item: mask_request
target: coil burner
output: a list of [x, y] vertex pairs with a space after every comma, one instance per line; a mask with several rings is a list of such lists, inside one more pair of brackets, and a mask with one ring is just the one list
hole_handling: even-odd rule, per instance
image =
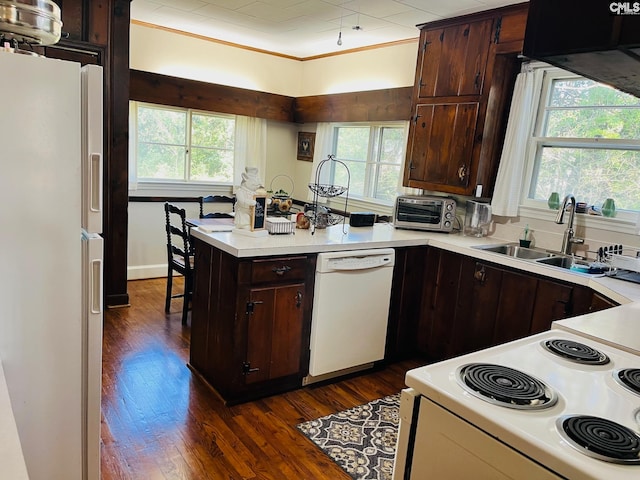
[[585, 344], [570, 340], [564, 339], [552, 339], [541, 342], [543, 347], [550, 352], [561, 357], [576, 363], [591, 365], [603, 365], [609, 363], [609, 359], [607, 355]]
[[620, 369], [614, 372], [613, 374], [616, 381], [628, 390], [636, 394], [640, 395], [640, 368], [626, 368], [624, 369]]
[[582, 453], [590, 457], [613, 463], [640, 465], [640, 436], [631, 429], [610, 420], [598, 417], [585, 415], [570, 415], [561, 417], [556, 422], [559, 432], [570, 445]]
[[557, 394], [543, 382], [528, 374], [505, 366], [483, 363], [471, 363], [457, 369], [456, 376], [459, 384], [471, 394], [490, 403], [515, 409], [529, 410], [549, 408], [557, 402]]

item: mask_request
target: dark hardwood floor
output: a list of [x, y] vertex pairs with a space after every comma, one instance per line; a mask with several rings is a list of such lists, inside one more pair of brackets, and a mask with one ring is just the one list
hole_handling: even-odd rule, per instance
[[397, 392], [403, 387], [404, 373], [419, 364], [412, 361], [396, 364], [377, 372], [365, 374], [329, 385], [305, 387], [295, 391], [227, 408], [213, 391], [193, 374], [186, 365], [189, 357], [190, 327], [181, 325], [181, 299], [173, 300], [170, 315], [164, 313], [165, 278], [128, 282], [131, 307], [107, 310], [105, 316], [103, 351], [102, 446], [102, 480], [129, 479], [159, 480], [170, 479], [270, 479], [274, 480], [293, 479], [350, 479], [347, 475], [295, 428], [298, 423], [339, 411]]

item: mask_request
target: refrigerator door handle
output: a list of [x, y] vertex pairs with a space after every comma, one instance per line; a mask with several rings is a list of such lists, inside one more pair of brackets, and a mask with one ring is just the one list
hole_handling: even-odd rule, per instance
[[102, 312], [103, 299], [102, 276], [102, 259], [95, 259], [91, 261], [91, 267], [90, 276], [91, 280], [90, 291], [91, 298], [90, 299], [90, 308], [92, 314], [101, 314]]
[[102, 213], [102, 205], [103, 171], [103, 159], [101, 153], [91, 153], [89, 157], [90, 184], [89, 203], [91, 212], [96, 213]]

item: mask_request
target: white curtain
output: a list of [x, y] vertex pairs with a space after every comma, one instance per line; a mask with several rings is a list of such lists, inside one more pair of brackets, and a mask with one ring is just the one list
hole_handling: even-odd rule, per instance
[[263, 183], [265, 182], [266, 166], [266, 160], [267, 120], [258, 118], [242, 116], [236, 116], [235, 127], [234, 168], [234, 189], [239, 186], [242, 180], [241, 176], [246, 166], [258, 168], [259, 176]]
[[[327, 159], [329, 154], [336, 154], [333, 150], [333, 124], [323, 122], [317, 124], [315, 142], [313, 161], [309, 183], [316, 183], [316, 171], [321, 161]], [[320, 178], [320, 183], [330, 183], [330, 168], [326, 168], [321, 171], [324, 178]], [[309, 189], [307, 200], [312, 201], [313, 199], [313, 192]], [[319, 201], [326, 202], [326, 198], [320, 198]]]
[[509, 115], [504, 145], [501, 157], [493, 196], [491, 204], [493, 214], [499, 216], [516, 217], [523, 192], [527, 155], [527, 149], [534, 127], [544, 72], [542, 68], [533, 68], [526, 64], [516, 80], [511, 108]]

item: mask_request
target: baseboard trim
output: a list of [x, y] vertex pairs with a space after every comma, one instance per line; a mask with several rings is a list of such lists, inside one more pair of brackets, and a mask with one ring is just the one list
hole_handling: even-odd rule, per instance
[[167, 264], [161, 264], [159, 265], [151, 265], [129, 266], [127, 269], [127, 280], [135, 280], [155, 278], [166, 277], [167, 275]]

